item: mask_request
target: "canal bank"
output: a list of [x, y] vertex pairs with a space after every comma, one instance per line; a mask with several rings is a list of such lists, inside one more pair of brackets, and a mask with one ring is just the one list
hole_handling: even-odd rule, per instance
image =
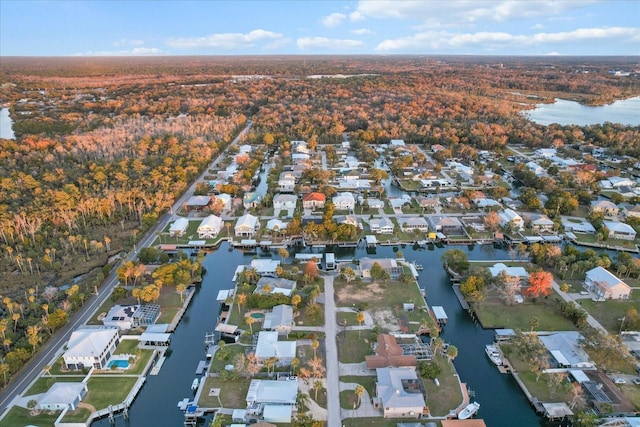
[[[478, 416], [485, 419], [487, 425], [492, 427], [533, 426], [543, 425], [511, 376], [502, 375], [484, 355], [484, 346], [493, 341], [494, 331], [482, 329], [461, 307], [450, 284], [448, 275], [442, 267], [441, 256], [449, 247], [415, 248], [409, 245], [377, 247], [374, 254], [367, 253], [366, 248], [335, 248], [336, 259], [358, 259], [365, 256], [380, 257], [394, 257], [399, 249], [408, 261], [414, 261], [424, 267], [417, 282], [424, 291], [429, 305], [443, 306], [449, 317], [441, 335], [446, 342], [457, 346], [459, 353], [455, 365], [462, 382], [466, 383], [472, 392], [471, 399], [479, 402], [481, 406]], [[203, 343], [204, 335], [213, 331], [219, 307], [216, 299], [218, 291], [232, 287], [232, 278], [237, 265], [249, 263], [253, 257], [237, 250], [229, 251], [227, 243], [223, 243], [220, 249], [208, 254], [203, 263], [207, 272], [182, 320], [178, 326], [166, 354], [166, 360], [157, 376], [150, 376], [129, 411], [129, 422], [117, 417], [115, 426], [183, 426], [184, 414], [176, 406], [177, 402], [194, 394], [191, 388], [194, 371], [206, 353]], [[508, 251], [488, 245], [471, 247], [463, 246], [455, 247], [465, 251], [471, 260], [491, 260], [508, 258]], [[94, 426], [110, 426], [109, 422], [105, 419], [94, 422]]]

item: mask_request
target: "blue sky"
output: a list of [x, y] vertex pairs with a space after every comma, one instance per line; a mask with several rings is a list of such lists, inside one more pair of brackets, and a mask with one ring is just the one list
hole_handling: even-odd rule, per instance
[[215, 55], [340, 54], [455, 54], [508, 55], [640, 55], [640, 1], [552, 0], [451, 0], [271, 1], [266, 0], [242, 1], [127, 1], [119, 0], [97, 1], [61, 1], [0, 0], [0, 56]]

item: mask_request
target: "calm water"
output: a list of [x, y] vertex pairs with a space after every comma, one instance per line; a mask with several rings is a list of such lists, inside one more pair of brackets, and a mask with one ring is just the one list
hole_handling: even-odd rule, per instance
[[[479, 414], [489, 427], [541, 426], [542, 421], [536, 416], [524, 396], [510, 376], [500, 374], [497, 369], [484, 355], [484, 345], [493, 341], [493, 330], [484, 330], [473, 322], [461, 308], [452, 290], [447, 276], [442, 267], [440, 257], [447, 248], [415, 249], [408, 246], [400, 249], [408, 260], [420, 263], [424, 268], [420, 275], [419, 284], [425, 289], [429, 305], [443, 305], [449, 318], [441, 337], [459, 348], [459, 355], [455, 363], [461, 378], [476, 395], [475, 399], [482, 405]], [[145, 385], [131, 408], [129, 424], [121, 418], [117, 418], [116, 426], [182, 426], [184, 416], [175, 405], [183, 398], [193, 396], [190, 386], [199, 360], [204, 360], [204, 334], [214, 329], [219, 306], [215, 300], [218, 290], [232, 287], [231, 279], [237, 264], [250, 262], [251, 257], [238, 251], [229, 252], [225, 243], [220, 250], [208, 255], [204, 262], [207, 272], [202, 285], [172, 339], [169, 355], [158, 376], [149, 376]], [[491, 259], [508, 259], [508, 252], [488, 246], [459, 247], [469, 253], [470, 259], [484, 260]], [[360, 258], [367, 255], [364, 249], [341, 249], [336, 252], [336, 259]], [[378, 247], [375, 257], [395, 257], [394, 247]], [[94, 426], [109, 426], [107, 419], [96, 422]]]
[[14, 133], [12, 129], [13, 122], [9, 114], [9, 108], [0, 108], [0, 138], [9, 139], [15, 139]]
[[536, 109], [525, 112], [525, 116], [535, 123], [546, 125], [557, 123], [561, 125], [576, 125], [581, 126], [597, 124], [601, 124], [606, 122], [617, 123], [625, 125], [636, 126], [640, 126], [640, 96], [624, 100], [620, 100], [608, 105], [602, 106], [586, 106], [577, 102], [559, 99], [556, 99], [554, 104], [538, 104]]

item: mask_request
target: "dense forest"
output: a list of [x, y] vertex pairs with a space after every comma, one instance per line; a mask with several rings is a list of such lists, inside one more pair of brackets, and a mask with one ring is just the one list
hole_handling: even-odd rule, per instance
[[[601, 104], [640, 94], [640, 78], [637, 73], [622, 77], [609, 74], [610, 69], [638, 70], [637, 58], [374, 57], [317, 57], [56, 58], [3, 58], [0, 68], [0, 101], [10, 108], [16, 140], [0, 140], [0, 304], [2, 344], [0, 354], [14, 371], [37, 347], [45, 330], [50, 333], [66, 321], [65, 313], [82, 302], [112, 269], [108, 259], [131, 248], [216, 154], [225, 148], [250, 117], [254, 122], [249, 142], [271, 145], [301, 139], [320, 144], [339, 143], [344, 132], [364, 146], [400, 138], [409, 143], [446, 145], [450, 155], [472, 160], [479, 150], [501, 151], [508, 143], [538, 147], [589, 144], [607, 147], [616, 155], [640, 158], [640, 128], [609, 124], [593, 126], [540, 126], [525, 119], [521, 112], [540, 102], [552, 102], [555, 97], [578, 100], [586, 104]], [[62, 292], [55, 291], [81, 275], [84, 280]]]

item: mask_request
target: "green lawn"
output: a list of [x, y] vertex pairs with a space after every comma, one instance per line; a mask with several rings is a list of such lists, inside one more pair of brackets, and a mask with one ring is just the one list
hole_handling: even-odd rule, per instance
[[327, 397], [326, 390], [324, 387], [319, 389], [318, 390], [316, 395], [316, 390], [312, 388], [312, 389], [309, 390], [309, 394], [310, 398], [316, 402], [319, 406], [326, 409], [327, 407]]
[[[381, 417], [375, 418], [347, 418], [341, 421], [344, 427], [365, 427], [363, 426], [372, 427], [396, 427], [398, 423], [406, 423], [408, 419], [385, 419]], [[437, 420], [432, 421], [428, 420], [431, 422], [435, 422], [437, 426], [441, 426], [440, 422]]]
[[363, 361], [365, 355], [373, 354], [372, 349], [372, 345], [376, 340], [377, 336], [375, 332], [368, 330], [361, 331], [344, 331], [338, 334], [338, 349], [339, 361], [343, 363], [359, 363]]
[[114, 405], [122, 402], [131, 390], [137, 379], [136, 377], [111, 376], [107, 377], [101, 376], [93, 376], [87, 381], [88, 392], [82, 402], [92, 405], [98, 410], [106, 408], [110, 405]]
[[345, 383], [354, 383], [362, 385], [366, 390], [370, 396], [376, 396], [376, 376], [340, 376], [339, 381]]
[[225, 350], [223, 350], [227, 352], [226, 358], [221, 359], [220, 357], [222, 353], [216, 352], [210, 368], [210, 372], [219, 372], [224, 369], [225, 365], [232, 364], [234, 359], [236, 355], [240, 354], [244, 354], [245, 350], [247, 347], [236, 344], [225, 344]]
[[183, 301], [181, 301], [180, 296], [175, 290], [175, 286], [166, 286], [161, 289], [160, 296], [156, 302], [161, 308], [161, 313], [156, 323], [160, 324], [165, 323], [170, 323], [178, 312], [183, 306]]
[[581, 299], [580, 303], [584, 309], [588, 312], [606, 328], [611, 333], [615, 334], [619, 333], [622, 321], [621, 320], [630, 308], [634, 308], [640, 312], [640, 295], [635, 295], [635, 291], [631, 293], [632, 298], [628, 300], [611, 300], [595, 302], [590, 299]]
[[344, 390], [340, 392], [340, 402], [341, 408], [346, 409], [358, 409], [360, 405], [358, 401], [357, 395], [355, 394], [355, 390]]
[[536, 330], [547, 331], [577, 330], [574, 324], [568, 319], [562, 316], [556, 308], [558, 303], [556, 302], [557, 294], [553, 293], [547, 298], [538, 299], [534, 304], [529, 298], [526, 298], [524, 303], [509, 306], [503, 303], [501, 299], [494, 295], [490, 295], [482, 304], [476, 307], [476, 313], [483, 327], [488, 328], [509, 328], [525, 330], [530, 330], [529, 320], [535, 316], [539, 321], [539, 325]]
[[122, 372], [123, 375], [141, 375], [145, 367], [149, 361], [153, 353], [153, 350], [141, 350], [135, 364], [128, 369]]
[[450, 410], [457, 408], [462, 402], [463, 397], [460, 388], [460, 384], [453, 364], [449, 363], [447, 359], [441, 356], [436, 356], [434, 361], [441, 367], [442, 371], [438, 378], [440, 384], [438, 387], [432, 379], [423, 378], [427, 397], [426, 402], [432, 416], [444, 416], [448, 414]]
[[83, 422], [87, 420], [91, 414], [91, 410], [84, 408], [77, 408], [76, 410], [67, 412], [61, 422], [66, 422], [70, 423], [77, 422]]
[[76, 376], [84, 378], [87, 374], [80, 370], [76, 371], [72, 371], [62, 370], [63, 359], [61, 355], [51, 366], [50, 374], [54, 376]]
[[637, 242], [633, 241], [617, 239], [610, 238], [606, 240], [597, 240], [597, 234], [592, 234], [576, 233], [576, 240], [579, 244], [580, 242], [589, 243], [596, 243], [610, 247], [620, 247], [632, 249], [637, 246]]
[[3, 426], [24, 426], [31, 425], [39, 427], [48, 427], [53, 426], [55, 421], [60, 414], [60, 411], [46, 411], [34, 416], [29, 415], [30, 410], [17, 406], [13, 406], [9, 411], [7, 415], [3, 420]]
[[357, 320], [357, 313], [351, 312], [338, 312], [337, 315], [337, 324], [341, 326], [356, 326], [359, 324]]
[[122, 339], [114, 352], [115, 355], [124, 354], [135, 354], [138, 347], [139, 341], [136, 339]]
[[[242, 408], [246, 406], [245, 400], [250, 384], [250, 379], [242, 379], [225, 381], [219, 378], [206, 377], [205, 385], [198, 404], [201, 407], [219, 407], [221, 402], [223, 407], [228, 408]], [[220, 404], [217, 397], [209, 396], [209, 390], [212, 388], [220, 388]]]

